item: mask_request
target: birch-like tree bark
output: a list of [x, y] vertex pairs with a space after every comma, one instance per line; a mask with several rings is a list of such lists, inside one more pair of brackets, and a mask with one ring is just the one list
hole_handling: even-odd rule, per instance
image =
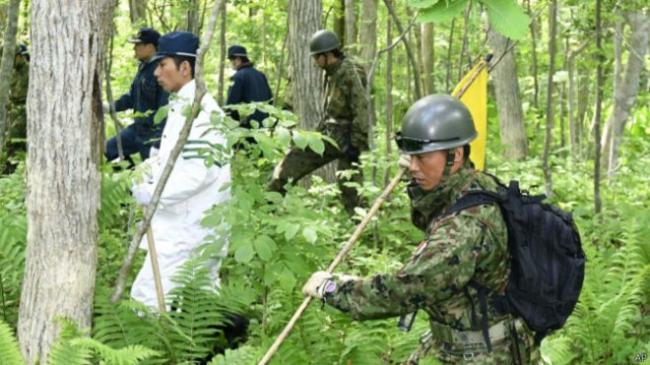
[[488, 35], [488, 42], [497, 60], [501, 58], [500, 62], [495, 66], [492, 72], [492, 79], [495, 87], [496, 101], [500, 127], [500, 134], [502, 143], [505, 147], [504, 154], [508, 159], [520, 160], [525, 158], [528, 152], [528, 148], [525, 128], [523, 120], [523, 112], [521, 104], [521, 99], [517, 75], [517, 67], [514, 53], [515, 49], [509, 41], [502, 35], [490, 29]]
[[533, 104], [537, 110], [539, 107], [539, 96], [538, 68], [537, 55], [537, 19], [536, 15], [532, 11], [530, 1], [531, 0], [527, 0], [527, 10], [530, 17], [531, 21], [529, 25], [531, 38], [531, 71], [533, 78], [533, 85], [534, 89], [533, 96]]
[[361, 10], [362, 18], [361, 16], [359, 24], [360, 58], [366, 68], [368, 70], [377, 50], [377, 0], [363, 0]]
[[147, 0], [129, 0], [130, 18], [132, 24], [137, 25], [145, 21], [146, 21], [147, 9]]
[[29, 141], [27, 163], [27, 195], [26, 199], [28, 223], [26, 265], [19, 312], [18, 333], [21, 350], [28, 364], [45, 363], [51, 346], [59, 331], [56, 318], [63, 317], [73, 321], [83, 328], [88, 328], [91, 323], [96, 266], [97, 222], [100, 193], [100, 149], [99, 132], [102, 112], [101, 107], [100, 57], [104, 54], [106, 27], [116, 4], [115, 0], [89, 0], [82, 2], [54, 2], [47, 0], [33, 0], [31, 6], [31, 24], [32, 58], [39, 60], [31, 65], [30, 70], [27, 117]]
[[628, 60], [626, 66], [625, 76], [617, 82], [617, 86], [615, 90], [615, 98], [614, 109], [607, 121], [605, 130], [610, 130], [609, 138], [604, 141], [603, 146], [603, 153], [607, 154], [607, 172], [609, 179], [613, 176], [618, 164], [618, 157], [622, 136], [632, 108], [637, 97], [640, 85], [640, 76], [645, 66], [645, 56], [648, 49], [648, 45], [650, 29], [650, 19], [647, 14], [642, 11], [637, 11], [626, 14], [626, 19], [630, 26], [630, 35], [627, 42], [628, 48]]
[[[225, 72], [226, 56], [226, 47], [227, 7], [227, 0], [221, 1], [222, 7], [219, 11], [219, 20], [220, 24], [219, 41], [220, 46], [219, 53], [218, 89], [218, 101], [219, 105], [224, 105], [224, 97], [225, 83], [224, 76]], [[276, 97], [278, 95], [273, 95]]]
[[16, 37], [18, 21], [20, 0], [11, 0], [9, 4], [7, 16], [7, 27], [4, 33], [4, 44], [2, 58], [0, 65], [0, 91], [0, 156], [2, 156], [5, 149], [7, 130], [8, 132], [7, 106], [9, 98], [9, 93], [13, 72], [13, 68], [15, 59], [16, 41]]
[[545, 185], [546, 195], [550, 197], [552, 194], [552, 172], [549, 163], [550, 155], [550, 151], [552, 147], [552, 134], [554, 122], [554, 109], [553, 102], [554, 84], [553, 80], [555, 72], [556, 42], [557, 26], [557, 0], [551, 0], [549, 8], [549, 44], [548, 48], [549, 56], [549, 64], [547, 82], [546, 109], [546, 122], [543, 161], [543, 169], [545, 180]]
[[345, 0], [345, 38], [344, 42], [347, 52], [357, 53], [357, 24], [356, 5], [357, 1], [353, 0]]
[[422, 44], [421, 42], [422, 67], [423, 71], [423, 91], [425, 95], [433, 94], [435, 89], [433, 72], [435, 52], [434, 44], [434, 27], [433, 23], [425, 23], [421, 25]]
[[596, 24], [596, 57], [597, 61], [596, 78], [596, 94], [593, 135], [594, 147], [594, 178], [593, 182], [594, 192], [594, 209], [596, 214], [600, 213], [602, 209], [602, 202], [600, 192], [601, 160], [601, 148], [600, 144], [601, 132], [602, 105], [604, 77], [604, 64], [602, 42], [602, 25], [601, 14], [602, 0], [596, 0], [595, 20]]
[[300, 120], [300, 126], [305, 129], [314, 130], [323, 117], [323, 98], [322, 73], [314, 63], [309, 51], [309, 42], [313, 34], [321, 28], [321, 21], [322, 5], [321, 0], [304, 1], [300, 0], [289, 0], [289, 42], [288, 40], [290, 62], [292, 73], [297, 76], [292, 79], [294, 109]]

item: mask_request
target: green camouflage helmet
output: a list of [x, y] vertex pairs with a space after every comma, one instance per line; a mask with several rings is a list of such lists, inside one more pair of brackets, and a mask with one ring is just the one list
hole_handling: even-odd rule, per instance
[[340, 42], [336, 34], [331, 31], [327, 30], [319, 30], [312, 35], [310, 42], [310, 52], [312, 56], [334, 50], [340, 48]]
[[401, 130], [396, 137], [396, 141], [401, 153], [411, 155], [440, 150], [446, 150], [465, 145], [475, 139], [477, 135], [471, 115], [466, 106], [458, 99], [448, 95], [439, 94], [427, 96], [419, 100], [411, 106], [404, 117]]

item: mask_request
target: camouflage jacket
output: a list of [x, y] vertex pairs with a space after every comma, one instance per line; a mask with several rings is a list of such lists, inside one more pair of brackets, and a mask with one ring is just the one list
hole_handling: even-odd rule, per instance
[[[352, 146], [362, 150], [368, 150], [369, 104], [365, 90], [367, 82], [365, 72], [361, 66], [347, 57], [330, 66], [326, 69], [325, 94], [325, 108], [326, 117], [336, 119], [339, 128], [345, 129], [345, 134]], [[338, 146], [343, 148], [346, 146]]]
[[[346, 280], [335, 276], [336, 290], [326, 296], [326, 302], [357, 319], [373, 319], [404, 315], [421, 309], [428, 314], [432, 331], [438, 331], [442, 328], [451, 328], [461, 331], [477, 330], [476, 325], [472, 326], [472, 303], [474, 303], [476, 316], [480, 316], [478, 294], [468, 284], [471, 279], [494, 291], [499, 291], [505, 287], [509, 272], [509, 255], [507, 247], [507, 228], [497, 205], [486, 205], [467, 209], [452, 215], [445, 215], [446, 210], [467, 190], [479, 189], [496, 191], [496, 184], [492, 178], [468, 167], [464, 167], [431, 192], [425, 192], [415, 186], [409, 186], [409, 192], [412, 202], [412, 218], [415, 225], [426, 233], [426, 238], [418, 245], [409, 261], [396, 273], [378, 274], [366, 279]], [[490, 311], [489, 326], [508, 318]], [[426, 353], [435, 353], [438, 358], [444, 361], [444, 357], [433, 350]], [[474, 324], [481, 322], [474, 317]], [[434, 343], [434, 347], [443, 345]]]
[[25, 61], [14, 64], [13, 76], [11, 82], [11, 86], [10, 99], [11, 103], [15, 106], [24, 105], [26, 101], [28, 89], [29, 75], [29, 64]]

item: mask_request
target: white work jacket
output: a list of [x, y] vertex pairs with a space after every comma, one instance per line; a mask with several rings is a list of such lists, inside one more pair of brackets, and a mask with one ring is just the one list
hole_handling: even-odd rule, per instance
[[[220, 167], [216, 165], [207, 166], [202, 158], [188, 158], [190, 154], [184, 151], [178, 158], [161, 196], [160, 202], [152, 221], [152, 228], [161, 274], [163, 290], [167, 295], [174, 285], [170, 279], [182, 264], [195, 254], [195, 249], [204, 243], [206, 236], [214, 234], [213, 230], [202, 227], [200, 223], [205, 213], [216, 204], [224, 203], [231, 198], [229, 186], [231, 181], [230, 165], [227, 161]], [[153, 193], [161, 174], [178, 139], [186, 118], [182, 110], [191, 108], [195, 95], [195, 81], [193, 80], [181, 88], [177, 94], [170, 97], [168, 116], [162, 135], [158, 154], [151, 163], [151, 179], [145, 183], [145, 188]], [[200, 113], [194, 122], [188, 140], [201, 140], [216, 144], [226, 144], [225, 137], [213, 129], [209, 130], [210, 124], [211, 113], [224, 114], [210, 94], [206, 94], [202, 100]], [[131, 296], [153, 308], [158, 307], [149, 253], [132, 287]], [[210, 270], [213, 274], [216, 288], [219, 280], [217, 274], [221, 259], [215, 259], [210, 261]], [[221, 245], [223, 257], [227, 253], [228, 237], [217, 237], [217, 244]], [[146, 236], [140, 247], [146, 248]]]

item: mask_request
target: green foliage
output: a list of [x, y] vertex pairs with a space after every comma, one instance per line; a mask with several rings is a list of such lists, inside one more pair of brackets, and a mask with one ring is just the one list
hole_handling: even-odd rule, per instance
[[2, 357], [3, 364], [8, 365], [20, 365], [25, 364], [21, 354], [16, 340], [9, 325], [2, 320], [0, 320], [0, 353]]

